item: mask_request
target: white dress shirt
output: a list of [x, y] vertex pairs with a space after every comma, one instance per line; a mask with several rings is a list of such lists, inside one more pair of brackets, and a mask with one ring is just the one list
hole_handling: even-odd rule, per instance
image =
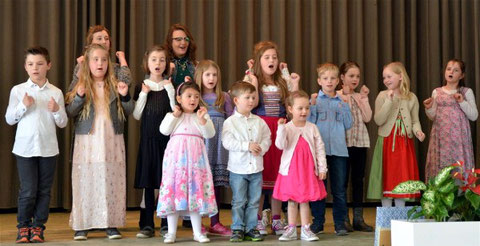
[[[145, 79], [144, 84], [150, 87], [151, 91], [160, 91], [164, 89], [167, 91], [167, 94], [169, 98], [170, 106], [173, 112], [175, 105], [175, 90], [172, 84], [169, 80], [164, 80], [158, 83], [153, 81], [149, 79]], [[146, 105], [147, 97], [148, 93], [141, 91], [139, 94], [139, 98], [137, 99], [133, 113], [133, 117], [137, 120], [140, 120], [145, 106]]]
[[[229, 150], [229, 157], [227, 170], [237, 174], [251, 174], [263, 171], [263, 156], [268, 150], [271, 144], [271, 132], [264, 120], [257, 116], [258, 115], [251, 114], [247, 117], [239, 113], [235, 110], [234, 114], [225, 120], [222, 133], [222, 143], [225, 149]], [[259, 156], [254, 156], [249, 150], [249, 142], [257, 142], [261, 147], [262, 151]]]
[[[58, 155], [59, 151], [55, 125], [63, 129], [68, 124], [68, 119], [65, 110], [64, 99], [62, 91], [47, 81], [41, 88], [30, 80], [26, 82], [13, 87], [10, 94], [9, 103], [5, 117], [8, 124], [13, 125], [18, 124], [15, 140], [12, 153], [24, 157], [49, 157]], [[56, 112], [52, 112], [48, 110], [48, 104], [53, 96], [60, 109]], [[34, 98], [34, 103], [28, 108], [23, 104], [23, 100], [25, 93]]]

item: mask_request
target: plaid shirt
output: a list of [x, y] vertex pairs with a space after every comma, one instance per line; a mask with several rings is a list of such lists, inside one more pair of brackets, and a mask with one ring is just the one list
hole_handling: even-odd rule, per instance
[[352, 97], [349, 103], [353, 119], [353, 125], [346, 133], [346, 137], [347, 147], [370, 147], [370, 143], [369, 136], [366, 126], [363, 120], [361, 110], [356, 101]]

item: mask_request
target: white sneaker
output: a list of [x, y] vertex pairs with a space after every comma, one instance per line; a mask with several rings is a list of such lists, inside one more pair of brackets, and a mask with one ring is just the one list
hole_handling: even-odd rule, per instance
[[266, 229], [264, 225], [263, 224], [262, 220], [258, 220], [256, 229], [258, 230], [261, 235], [266, 235], [268, 234]]
[[296, 240], [298, 239], [297, 234], [297, 232], [296, 227], [292, 226], [292, 227], [289, 226], [282, 235], [279, 239], [281, 241], [289, 241]]
[[168, 233], [164, 235], [164, 243], [168, 244], [175, 243], [176, 237], [176, 236], [177, 235]]
[[206, 235], [202, 234], [201, 234], [197, 236], [195, 234], [194, 236], [194, 240], [201, 243], [206, 243], [210, 242], [210, 240]]
[[273, 220], [272, 223], [272, 231], [273, 231], [275, 235], [282, 235], [285, 231], [285, 229], [289, 226], [286, 224], [282, 223], [282, 221], [280, 220]]
[[306, 225], [301, 227], [301, 240], [308, 241], [318, 241], [319, 239], [310, 229], [310, 225]]

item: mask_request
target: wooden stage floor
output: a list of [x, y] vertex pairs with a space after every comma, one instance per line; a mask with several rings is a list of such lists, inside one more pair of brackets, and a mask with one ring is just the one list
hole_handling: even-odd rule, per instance
[[[158, 229], [156, 229], [156, 237], [147, 239], [137, 239], [135, 236], [138, 231], [138, 225], [139, 211], [127, 211], [127, 226], [119, 229], [123, 236], [123, 239], [117, 240], [110, 240], [105, 236], [105, 232], [100, 231], [90, 232], [87, 241], [73, 241], [73, 232], [68, 225], [69, 213], [51, 213], [46, 227], [45, 236], [47, 245], [140, 245], [163, 244], [162, 238], [158, 237]], [[358, 232], [351, 233], [347, 236], [339, 237], [335, 236], [334, 231], [331, 208], [327, 208], [325, 229], [325, 233], [319, 236], [320, 241], [309, 243], [299, 240], [286, 243], [278, 241], [278, 236], [270, 235], [262, 242], [249, 243], [243, 242], [239, 245], [281, 245], [293, 245], [318, 244], [323, 246], [336, 245], [361, 246], [365, 245], [372, 246], [374, 239], [374, 233]], [[0, 245], [15, 245], [16, 229], [16, 214], [0, 214]], [[200, 244], [192, 240], [192, 230], [179, 227], [177, 235], [177, 245], [198, 245]], [[211, 240], [210, 245], [235, 245], [229, 242], [227, 237], [213, 236], [208, 236]], [[375, 208], [365, 208], [365, 219], [368, 225], [374, 225], [375, 219]], [[227, 225], [231, 224], [231, 217], [230, 210], [221, 210], [221, 220], [223, 224]], [[203, 221], [205, 225], [209, 225], [209, 219], [204, 217]], [[155, 224], [160, 225], [160, 220], [156, 218]], [[348, 210], [351, 214], [351, 209]]]

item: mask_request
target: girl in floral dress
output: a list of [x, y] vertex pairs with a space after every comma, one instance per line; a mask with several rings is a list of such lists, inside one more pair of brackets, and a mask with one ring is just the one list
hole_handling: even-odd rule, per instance
[[205, 145], [204, 138], [212, 138], [215, 134], [215, 129], [205, 107], [200, 106], [201, 98], [199, 86], [192, 82], [186, 82], [179, 85], [176, 98], [179, 105], [175, 106], [173, 112], [166, 115], [160, 126], [160, 132], [165, 135], [171, 135], [165, 151], [163, 162], [163, 171], [157, 210], [158, 217], [167, 217], [168, 227], [168, 232], [164, 237], [164, 243], [174, 243], [176, 238], [176, 230], [179, 215], [190, 215], [194, 236], [194, 240], [202, 243], [210, 241], [201, 231], [201, 215], [214, 216], [218, 211], [215, 199], [213, 181]]

